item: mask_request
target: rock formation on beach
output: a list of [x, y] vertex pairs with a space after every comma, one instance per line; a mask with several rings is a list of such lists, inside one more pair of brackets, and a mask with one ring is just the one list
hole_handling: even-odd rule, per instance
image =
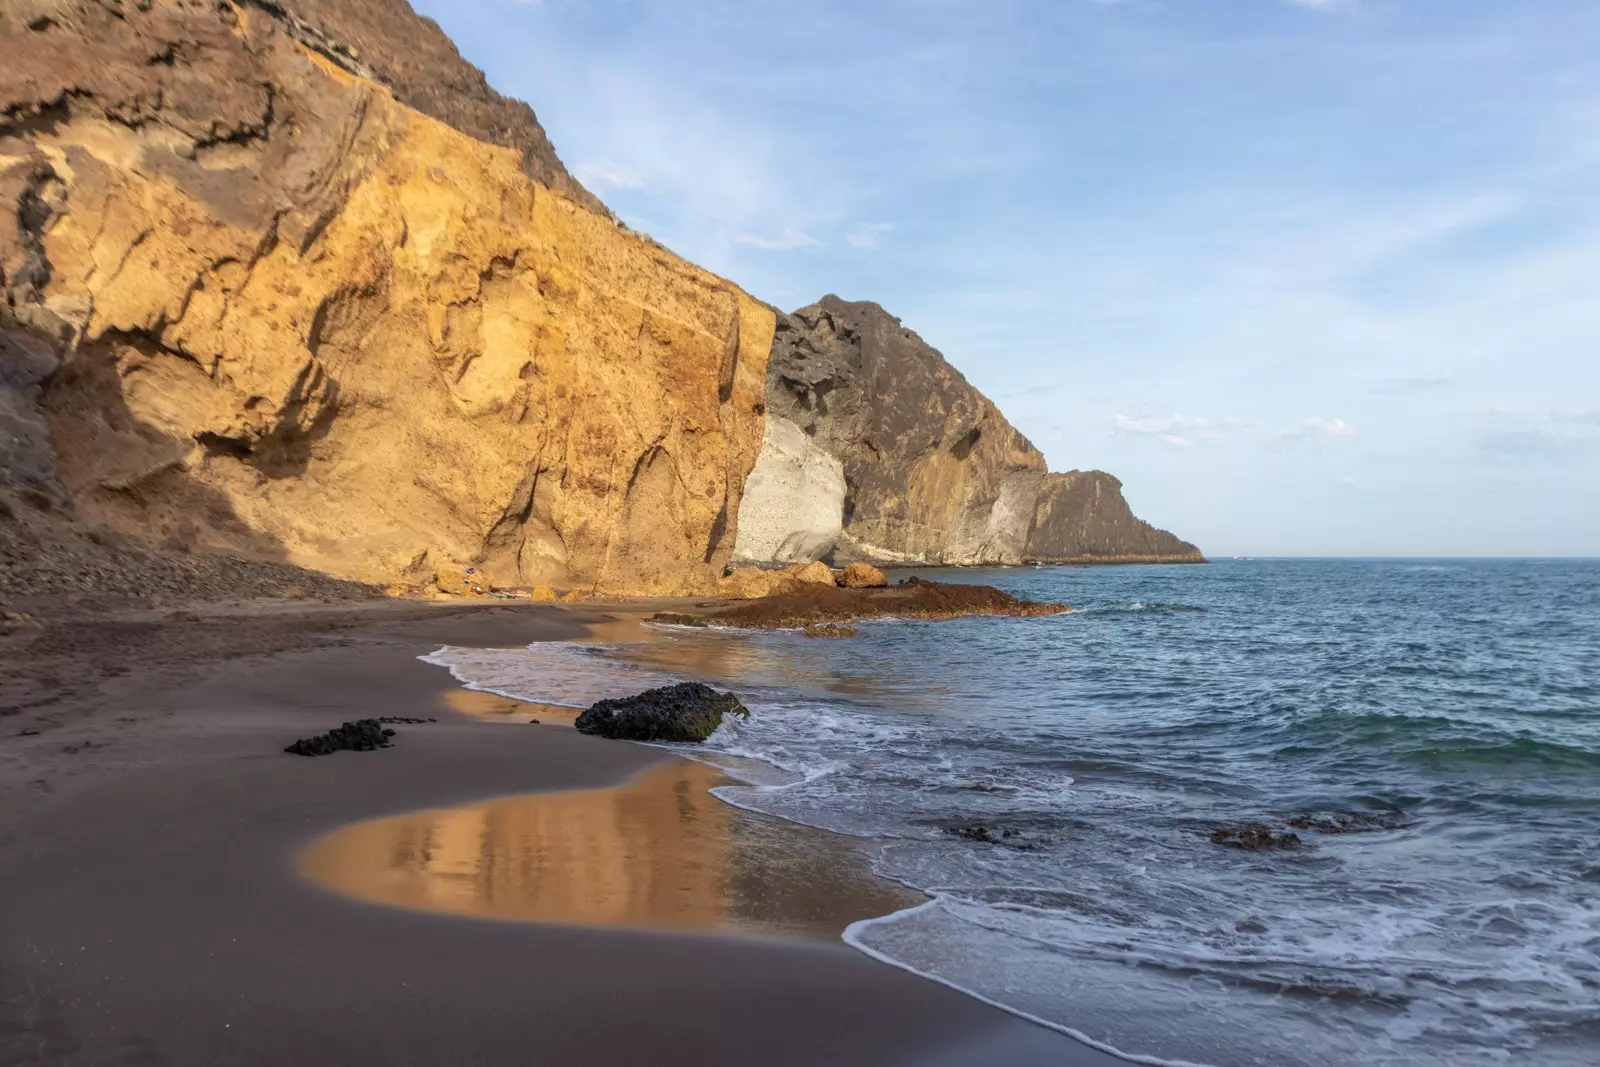
[[1070, 613], [1069, 605], [1024, 600], [990, 586], [933, 582], [913, 576], [893, 586], [843, 587], [831, 583], [781, 582], [759, 597], [717, 606], [708, 613], [663, 612], [652, 616], [651, 621], [668, 625], [729, 627], [751, 629], [802, 629], [884, 617], [938, 620], [977, 616], [1041, 617]]
[[0, 327], [5, 337], [0, 423], [16, 428], [0, 458], [8, 481], [72, 503], [80, 518], [180, 545], [288, 561], [374, 583], [427, 579], [441, 563], [472, 564], [495, 583], [657, 594], [710, 592], [731, 551], [743, 483], [759, 448], [773, 313], [735, 287], [621, 228], [564, 175], [529, 110], [491, 94], [434, 29], [393, 0], [294, 0], [290, 5], [169, 0], [6, 0], [0, 11]]
[[885, 563], [973, 564], [977, 563], [1199, 561], [1197, 548], [1132, 516], [1116, 478], [1097, 470], [1049, 474], [1045, 459], [941, 354], [876, 304], [830, 297], [779, 319], [767, 374], [767, 423], [763, 447], [747, 486], [735, 558], [753, 562], [791, 562], [828, 556]]
[[718, 691], [700, 682], [680, 682], [673, 685], [651, 689], [629, 697], [600, 700], [583, 711], [573, 725], [581, 732], [616, 739], [641, 741], [702, 742], [709, 738], [727, 715], [746, 720], [751, 713], [733, 693]]
[[[474, 587], [549, 588], [580, 594], [712, 594], [736, 555], [762, 564], [854, 559], [943, 563], [1198, 558], [1191, 547], [1132, 518], [1109, 474], [1047, 474], [1043, 458], [943, 358], [875, 306], [830, 299], [781, 320], [761, 302], [621, 225], [566, 171], [529, 106], [496, 93], [435, 25], [398, 0], [0, 0], [0, 572], [0, 593], [139, 586], [110, 573], [137, 556], [146, 571], [207, 574], [225, 587], [239, 560], [291, 568], [240, 578], [238, 595], [305, 586], [294, 567], [379, 586], [465, 587], [436, 577], [471, 573]], [[91, 561], [97, 576], [60, 575], [56, 558]]]

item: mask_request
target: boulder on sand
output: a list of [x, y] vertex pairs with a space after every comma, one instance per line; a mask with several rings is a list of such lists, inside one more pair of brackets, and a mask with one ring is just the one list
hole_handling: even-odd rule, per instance
[[808, 563], [795, 564], [776, 572], [797, 582], [832, 586], [837, 584], [831, 567], [819, 561], [813, 561]]
[[889, 583], [882, 571], [868, 563], [857, 561], [845, 567], [838, 580], [838, 585], [845, 588], [871, 588], [886, 587]]
[[718, 582], [718, 591], [721, 596], [731, 599], [758, 599], [784, 592], [806, 585], [819, 585], [834, 586], [836, 582], [832, 569], [819, 560], [808, 563], [796, 564], [781, 569], [769, 570], [753, 567], [738, 568]]
[[753, 567], [738, 568], [718, 581], [718, 594], [725, 598], [742, 600], [757, 599], [771, 595], [777, 589], [787, 587], [791, 580], [777, 571], [768, 571]]
[[487, 596], [491, 590], [491, 586], [486, 576], [474, 568], [448, 563], [442, 563], [436, 567], [434, 578], [437, 588], [442, 592], [459, 596]]
[[717, 729], [726, 714], [748, 719], [749, 711], [733, 693], [720, 692], [699, 682], [684, 682], [646, 691], [630, 697], [602, 700], [592, 705], [578, 716], [575, 725], [580, 732], [616, 739], [642, 741], [703, 742]]

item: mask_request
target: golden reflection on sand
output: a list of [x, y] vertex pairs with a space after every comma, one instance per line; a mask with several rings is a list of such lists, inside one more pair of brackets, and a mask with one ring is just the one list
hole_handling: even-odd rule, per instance
[[621, 787], [505, 798], [452, 808], [410, 813], [349, 826], [317, 841], [300, 859], [302, 873], [331, 891], [373, 903], [494, 919], [687, 930], [739, 931], [833, 940], [853, 921], [917, 904], [923, 897], [872, 876], [864, 856], [846, 839], [742, 812], [714, 798], [707, 790], [731, 782], [721, 771], [693, 761], [675, 760], [647, 770]]
[[473, 717], [491, 720], [524, 723], [535, 718], [542, 724], [573, 724], [581, 709], [518, 700], [487, 692], [459, 688], [446, 691], [443, 695], [445, 703], [454, 710]]

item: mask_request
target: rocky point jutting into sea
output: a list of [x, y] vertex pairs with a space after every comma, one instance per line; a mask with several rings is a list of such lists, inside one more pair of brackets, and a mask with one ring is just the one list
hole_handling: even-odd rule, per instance
[[874, 305], [829, 299], [787, 317], [621, 225], [565, 171], [528, 106], [495, 93], [434, 25], [397, 0], [160, 1], [6, 0], [0, 17], [0, 296], [0, 485], [18, 501], [0, 534], [15, 591], [30, 587], [17, 573], [76, 543], [92, 528], [151, 549], [279, 561], [362, 582], [426, 585], [441, 568], [472, 567], [491, 584], [637, 594], [708, 593], [733, 557], [765, 564], [828, 557], [937, 563], [1198, 560], [1197, 549], [1132, 517], [1112, 476], [1097, 472], [1048, 473], [1044, 458], [935, 351]]
[[1045, 562], [1196, 562], [1199, 549], [1132, 516], [1117, 479], [1101, 471], [1049, 473], [1044, 456], [933, 347], [874, 302], [848, 302], [831, 295], [778, 321], [767, 377], [767, 418], [762, 451], [747, 485], [734, 557], [746, 561], [790, 563], [829, 556], [886, 563], [963, 564]]

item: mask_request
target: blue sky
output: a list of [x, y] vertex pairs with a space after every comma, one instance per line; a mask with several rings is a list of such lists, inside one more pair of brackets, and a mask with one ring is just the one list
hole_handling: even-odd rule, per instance
[[503, 91], [531, 102], [565, 162], [628, 223], [785, 310], [830, 293], [879, 302], [947, 355], [1060, 469], [1099, 468], [1118, 474], [1137, 513], [1221, 555], [1600, 554], [1600, 4], [1582, 0], [487, 0], [414, 0]]

